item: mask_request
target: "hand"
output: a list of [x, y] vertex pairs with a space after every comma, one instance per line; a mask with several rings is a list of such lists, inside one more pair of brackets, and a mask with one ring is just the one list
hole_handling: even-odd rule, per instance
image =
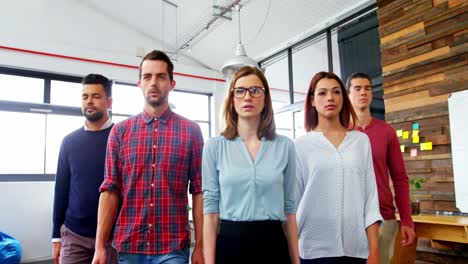
[[61, 242], [53, 242], [53, 254], [52, 256], [55, 264], [59, 264], [61, 250], [62, 244]]
[[371, 253], [368, 258], [367, 263], [368, 264], [380, 264], [380, 257], [378, 253], [377, 254], [373, 254]]
[[415, 239], [415, 232], [413, 228], [406, 226], [401, 226], [401, 245], [404, 246], [408, 246], [414, 243]]
[[106, 264], [107, 260], [107, 253], [105, 248], [101, 248], [103, 249], [96, 249], [95, 252], [93, 259], [92, 264]]
[[194, 264], [204, 264], [204, 258], [203, 251], [202, 247], [199, 247], [195, 246], [194, 250], [191, 257], [191, 263]]

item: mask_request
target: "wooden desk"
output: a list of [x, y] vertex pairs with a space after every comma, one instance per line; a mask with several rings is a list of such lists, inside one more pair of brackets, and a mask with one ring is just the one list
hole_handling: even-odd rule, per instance
[[[422, 237], [435, 240], [464, 243], [468, 244], [468, 216], [456, 216], [434, 215], [414, 215], [412, 216], [415, 226], [416, 240], [413, 245], [405, 247], [401, 246], [401, 235], [398, 231], [394, 246], [394, 254], [391, 261], [392, 264], [398, 264], [415, 263], [416, 257], [417, 238]], [[398, 215], [396, 220], [399, 220]]]

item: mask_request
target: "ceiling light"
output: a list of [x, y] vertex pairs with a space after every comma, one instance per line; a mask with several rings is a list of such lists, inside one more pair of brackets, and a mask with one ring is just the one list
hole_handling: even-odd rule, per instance
[[241, 41], [241, 29], [240, 10], [241, 6], [240, 5], [236, 5], [236, 10], [238, 11], [239, 17], [238, 21], [239, 27], [239, 42], [237, 45], [236, 51], [235, 53], [235, 57], [228, 59], [223, 65], [221, 71], [224, 75], [226, 78], [230, 78], [237, 70], [244, 66], [253, 66], [259, 68], [259, 67], [256, 61], [246, 55], [245, 49]]

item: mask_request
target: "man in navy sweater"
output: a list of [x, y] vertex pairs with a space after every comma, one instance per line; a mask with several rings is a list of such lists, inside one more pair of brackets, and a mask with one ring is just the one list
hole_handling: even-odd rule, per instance
[[[53, 217], [53, 232], [52, 236], [53, 250], [53, 257], [56, 264], [85, 263], [91, 263], [94, 253], [97, 222], [97, 213], [99, 198], [99, 187], [103, 181], [106, 150], [108, 136], [113, 125], [108, 112], [112, 105], [111, 90], [112, 82], [100, 74], [89, 74], [82, 79], [83, 86], [82, 93], [82, 112], [86, 119], [84, 126], [66, 136], [63, 140], [60, 150], [56, 178]], [[117, 263], [117, 253], [108, 242], [108, 263]]]

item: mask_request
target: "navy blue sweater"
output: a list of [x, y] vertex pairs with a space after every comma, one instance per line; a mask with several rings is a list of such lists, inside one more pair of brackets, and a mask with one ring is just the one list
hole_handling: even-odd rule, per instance
[[64, 223], [69, 229], [78, 234], [87, 237], [95, 237], [97, 225], [97, 212], [99, 197], [100, 196], [99, 189], [101, 183], [103, 182], [107, 141], [112, 126], [101, 131], [85, 131], [83, 127], [73, 132], [65, 137], [62, 142], [59, 157], [56, 178], [53, 217], [53, 229], [52, 238], [60, 238], [60, 227]]

